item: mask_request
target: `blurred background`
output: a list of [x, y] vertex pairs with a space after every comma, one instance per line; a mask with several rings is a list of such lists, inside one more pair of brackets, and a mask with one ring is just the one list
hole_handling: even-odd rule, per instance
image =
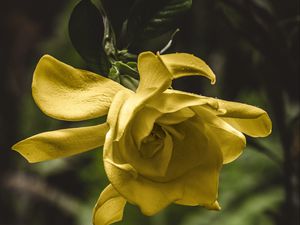
[[[205, 78], [183, 78], [175, 81], [175, 88], [208, 96], [246, 103], [260, 107], [268, 112], [273, 122], [273, 132], [269, 137], [260, 139], [247, 138], [248, 144], [243, 155], [236, 161], [223, 167], [220, 183], [219, 201], [222, 208], [219, 212], [209, 211], [200, 207], [185, 207], [172, 205], [154, 217], [143, 216], [137, 207], [127, 204], [123, 221], [116, 224], [125, 225], [295, 225], [299, 224], [299, 48], [299, 0], [284, 1], [276, 0], [194, 0], [192, 9], [182, 17], [178, 25], [181, 31], [176, 34], [169, 52], [183, 52], [192, 53], [206, 61], [217, 75], [217, 83], [212, 87]], [[71, 45], [67, 28], [70, 14], [77, 1], [71, 0], [61, 0], [43, 1], [32, 0], [22, 1], [1, 1], [0, 12], [0, 98], [1, 105], [0, 119], [0, 225], [90, 225], [93, 207], [100, 193], [108, 183], [102, 164], [102, 148], [73, 157], [34, 164], [29, 164], [17, 153], [10, 150], [11, 146], [19, 140], [44, 131], [83, 125], [54, 120], [42, 114], [33, 101], [31, 94], [31, 81], [34, 68], [42, 54], [51, 54], [62, 61], [79, 68], [88, 68]], [[152, 50], [150, 45], [144, 44], [142, 48]]]

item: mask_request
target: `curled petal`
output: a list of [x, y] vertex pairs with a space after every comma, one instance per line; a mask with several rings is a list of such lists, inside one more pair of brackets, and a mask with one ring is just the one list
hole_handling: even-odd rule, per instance
[[[120, 129], [118, 135], [118, 140], [122, 135], [125, 128], [139, 110], [145, 105], [152, 101], [156, 101], [161, 106], [165, 105], [160, 102], [162, 93], [168, 88], [170, 87], [172, 79], [183, 76], [192, 75], [203, 75], [209, 77], [214, 83], [215, 77], [213, 73], [203, 61], [189, 54], [185, 54], [155, 55], [151, 52], [144, 52], [139, 55], [138, 62], [138, 68], [140, 75], [140, 82], [137, 89], [137, 93], [125, 102], [121, 110], [119, 119], [120, 123]], [[169, 101], [168, 97], [164, 95], [165, 98], [162, 100]], [[175, 102], [171, 102], [167, 105], [173, 105]], [[159, 99], [154, 97], [159, 94]], [[199, 102], [199, 98], [197, 98], [196, 102]], [[206, 103], [202, 101], [202, 105]], [[176, 102], [182, 101], [181, 99]]]
[[139, 55], [138, 60], [138, 68], [140, 75], [140, 82], [135, 94], [131, 96], [125, 101], [120, 110], [118, 119], [119, 123], [119, 127], [117, 137], [118, 140], [123, 134], [125, 129], [130, 122], [135, 116], [138, 111], [145, 106], [146, 102], [150, 99], [153, 99], [171, 86], [171, 75], [165, 66], [161, 62], [158, 57], [151, 52], [144, 52]]
[[158, 56], [157, 56], [151, 52], [142, 52], [138, 57], [138, 70], [140, 74], [140, 82], [137, 91], [137, 93], [142, 92], [147, 89], [151, 89], [152, 90], [152, 94], [155, 95], [156, 93], [160, 93], [170, 87], [172, 79], [172, 77], [170, 73], [166, 67], [161, 61]]
[[125, 199], [116, 191], [114, 187], [110, 184], [104, 189], [99, 198], [95, 206], [93, 216], [93, 224], [96, 225], [109, 225], [116, 222], [121, 221], [123, 217], [123, 213], [126, 202], [126, 199]]
[[175, 201], [176, 204], [192, 206], [199, 206], [197, 205], [203, 206], [209, 209], [217, 209], [215, 204], [218, 194], [218, 188], [219, 180], [220, 164], [218, 165], [214, 164], [214, 167], [200, 166], [188, 172], [185, 176], [181, 178], [181, 182], [183, 182], [182, 188], [183, 190], [183, 194], [181, 198]]
[[210, 68], [204, 61], [197, 57], [193, 55], [185, 53], [175, 53], [171, 54], [159, 55], [159, 57], [164, 64], [168, 69], [172, 75], [173, 79], [185, 76], [197, 75], [206, 77], [211, 80], [211, 84], [214, 84], [216, 81], [216, 77], [212, 70]]
[[196, 116], [182, 123], [171, 126], [169, 126], [179, 133], [177, 135], [173, 132], [168, 129], [172, 135], [174, 146], [172, 157], [167, 173], [163, 180], [159, 181], [164, 182], [175, 179], [178, 177], [182, 176], [188, 171], [201, 165], [217, 167], [220, 167], [216, 165], [222, 165], [222, 154], [219, 147], [216, 142], [211, 140], [211, 137], [208, 136], [205, 124], [206, 121], [203, 121]]
[[188, 107], [197, 106], [206, 106], [215, 110], [218, 110], [219, 106], [217, 101], [215, 98], [211, 98], [194, 94], [189, 93], [175, 90], [166, 90], [165, 92], [160, 95], [158, 99], [153, 99], [147, 103], [147, 106], [150, 107], [154, 108], [162, 113], [166, 114], [169, 113], [173, 113], [186, 108]]
[[221, 210], [221, 208], [218, 202], [219, 201], [214, 201], [216, 202], [210, 203], [212, 204], [202, 205], [208, 209], [213, 210], [217, 210], [217, 211]]
[[149, 135], [153, 128], [155, 122], [158, 117], [161, 116], [161, 113], [153, 108], [149, 108], [145, 107], [139, 111], [133, 119], [132, 124], [131, 134], [132, 134], [134, 141], [138, 148], [140, 148], [141, 143], [143, 139]]
[[125, 89], [123, 86], [111, 80], [88, 71], [77, 69], [61, 62], [54, 58], [48, 55], [44, 55], [40, 60], [35, 70], [32, 85], [32, 94], [36, 103], [45, 114], [56, 119], [71, 121], [76, 121], [94, 118], [107, 114], [109, 108], [113, 97], [119, 90]]
[[164, 114], [159, 118], [158, 117], [157, 123], [159, 123], [165, 125], [171, 125], [180, 123], [194, 116], [195, 114], [191, 109], [187, 108], [184, 108], [176, 112], [172, 113], [168, 113]]
[[109, 109], [109, 112], [107, 117], [107, 121], [110, 126], [113, 130], [117, 130], [118, 128], [119, 127], [114, 127], [118, 125], [118, 119], [121, 108], [122, 110], [123, 105], [132, 95], [131, 91], [123, 90], [116, 93], [116, 94], [113, 99], [112, 103]]
[[134, 177], [129, 173], [109, 163], [105, 163], [105, 167], [109, 179], [118, 191], [130, 202], [139, 206], [143, 214], [150, 216], [159, 212], [173, 202], [184, 205], [199, 205], [207, 207], [213, 204], [216, 200], [218, 193], [218, 188], [219, 170], [222, 163], [219, 157], [212, 159], [213, 165], [209, 166], [200, 166], [189, 171], [179, 178], [166, 182], [159, 182], [148, 179], [142, 176]]
[[138, 173], [136, 169], [131, 165], [127, 163], [123, 163], [123, 164], [116, 163], [111, 160], [108, 158], [104, 158], [104, 162], [107, 163], [108, 163], [120, 169], [130, 173], [134, 178], [137, 178], [138, 177]]
[[231, 162], [240, 156], [242, 152], [246, 145], [246, 141], [245, 137], [242, 133], [231, 126], [220, 118], [215, 115], [210, 111], [200, 106], [193, 108], [205, 125], [206, 127], [206, 134], [210, 139], [218, 144], [222, 152], [223, 156], [223, 163], [227, 163]]
[[128, 90], [122, 90], [116, 94], [114, 98], [108, 113], [107, 120], [108, 123], [110, 127], [110, 134], [111, 138], [115, 139], [119, 139], [119, 138], [123, 133], [125, 130], [127, 126], [128, 120], [129, 122], [132, 118], [134, 113], [133, 109], [134, 105], [133, 104], [130, 108], [130, 104], [128, 104], [128, 102], [137, 96]]
[[124, 104], [121, 111], [119, 120], [121, 124], [120, 125], [120, 132], [121, 134], [129, 122], [140, 109], [145, 105], [148, 100], [153, 98], [157, 95], [163, 92], [171, 86], [172, 76], [166, 67], [156, 55], [151, 52], [142, 52], [138, 57], [138, 69], [140, 76], [140, 80], [139, 85], [136, 91], [136, 94], [131, 96]]
[[173, 147], [173, 143], [172, 138], [166, 131], [166, 135], [161, 142], [161, 146], [157, 147], [155, 144], [147, 143], [141, 146], [137, 153], [137, 157], [133, 157], [132, 158], [133, 154], [129, 155], [128, 153], [126, 158], [130, 160], [135, 167], [141, 175], [153, 178], [164, 177], [167, 171], [172, 155]]
[[166, 183], [160, 183], [156, 182], [146, 179], [141, 176], [134, 178], [131, 173], [126, 172], [126, 171], [114, 166], [113, 164], [104, 162], [105, 168], [107, 174], [109, 179], [119, 192], [131, 203], [136, 204], [140, 207], [143, 214], [150, 216], [155, 214], [182, 196], [181, 190], [179, 190], [174, 186], [172, 182]]
[[94, 126], [77, 128], [72, 128], [53, 131], [41, 133], [28, 138], [19, 142], [12, 147], [12, 149], [19, 152], [23, 156], [31, 163], [65, 157], [81, 153], [98, 147], [104, 144], [106, 132], [108, 131], [108, 127], [107, 122], [103, 124]]
[[236, 102], [231, 102], [222, 100], [218, 100], [219, 106], [222, 109], [218, 115], [221, 118], [231, 125], [231, 126], [244, 133], [250, 136], [255, 137], [263, 137], [267, 136], [271, 133], [272, 129], [272, 123], [267, 113], [263, 110], [257, 107], [249, 105]]
[[[123, 98], [124, 100], [118, 112], [119, 113], [117, 118], [118, 122], [117, 137], [116, 139], [119, 140], [124, 133], [125, 129], [127, 129], [130, 122], [134, 119], [136, 115], [145, 105], [145, 101], [153, 96], [153, 92], [152, 89], [147, 89], [135, 94], [130, 95], [127, 95], [127, 99], [125, 99], [126, 97]], [[111, 113], [111, 111], [109, 111], [109, 116]]]
[[229, 124], [237, 130], [246, 134], [253, 137], [262, 137], [266, 136], [270, 134], [272, 130], [272, 124], [270, 119], [267, 113], [263, 110], [257, 107], [241, 103], [222, 100], [198, 95], [174, 90], [167, 90], [161, 94], [159, 99], [154, 99], [148, 102], [148, 107], [152, 107], [163, 113], [171, 113], [182, 109], [187, 107], [200, 106], [204, 107], [224, 121]]

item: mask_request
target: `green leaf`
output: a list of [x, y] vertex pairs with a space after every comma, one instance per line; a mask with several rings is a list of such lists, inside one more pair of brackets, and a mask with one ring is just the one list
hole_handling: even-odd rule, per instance
[[124, 21], [128, 18], [129, 12], [131, 8], [135, 1], [136, 0], [101, 0], [103, 7], [106, 12], [111, 23], [114, 31], [118, 39], [120, 37], [122, 28]]
[[81, 0], [75, 7], [72, 12], [69, 22], [69, 35], [72, 43], [74, 47], [81, 56], [95, 72], [101, 73], [104, 75], [108, 74], [109, 63], [107, 57], [105, 53], [102, 45], [102, 41], [104, 33], [104, 26], [101, 14], [95, 5], [89, 0]]
[[192, 4], [192, 0], [136, 0], [136, 1], [132, 8], [127, 22], [126, 33], [127, 38], [126, 43], [129, 45], [133, 43], [139, 41], [153, 38], [161, 35], [165, 33], [176, 29], [178, 25], [178, 18], [186, 12], [190, 8]]
[[120, 78], [120, 82], [121, 84], [129, 89], [133, 90], [131, 91], [136, 91], [137, 87], [138, 87], [139, 81], [136, 79], [128, 75], [121, 75]]

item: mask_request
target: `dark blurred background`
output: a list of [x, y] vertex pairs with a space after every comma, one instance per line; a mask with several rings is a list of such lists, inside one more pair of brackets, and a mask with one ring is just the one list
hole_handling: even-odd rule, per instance
[[[218, 213], [198, 207], [185, 207], [172, 205], [154, 217], [144, 217], [135, 206], [126, 206], [123, 222], [117, 224], [145, 225], [299, 225], [299, 50], [299, 0], [284, 1], [276, 0], [194, 0], [192, 8], [179, 22], [180, 31], [176, 35], [168, 52], [185, 52], [192, 53], [206, 61], [217, 74], [217, 84], [211, 87], [208, 81], [202, 78], [182, 78], [175, 82], [176, 88], [209, 96], [256, 105], [266, 110], [273, 121], [273, 132], [269, 137], [261, 139], [248, 139], [248, 147], [239, 159], [223, 168], [220, 184], [220, 203], [223, 209]], [[34, 103], [31, 96], [31, 81], [34, 68], [39, 58], [44, 54], [50, 54], [67, 63], [80, 68], [87, 67], [72, 47], [67, 30], [69, 16], [77, 0], [62, 0], [42, 1], [33, 0], [21, 1], [1, 1], [0, 11], [0, 150], [0, 225], [87, 225], [91, 224], [92, 208], [101, 191], [108, 183], [101, 161], [101, 149], [65, 159], [60, 159], [42, 163], [29, 164], [18, 154], [10, 150], [11, 146], [19, 140], [40, 132], [79, 125], [54, 120], [43, 115]]]

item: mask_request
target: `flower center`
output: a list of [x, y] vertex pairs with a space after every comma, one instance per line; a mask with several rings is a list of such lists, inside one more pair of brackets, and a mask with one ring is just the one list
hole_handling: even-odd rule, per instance
[[149, 136], [145, 137], [142, 141], [141, 148], [139, 149], [140, 153], [143, 158], [152, 158], [163, 146], [163, 141], [166, 135], [164, 130], [159, 125], [155, 124]]

